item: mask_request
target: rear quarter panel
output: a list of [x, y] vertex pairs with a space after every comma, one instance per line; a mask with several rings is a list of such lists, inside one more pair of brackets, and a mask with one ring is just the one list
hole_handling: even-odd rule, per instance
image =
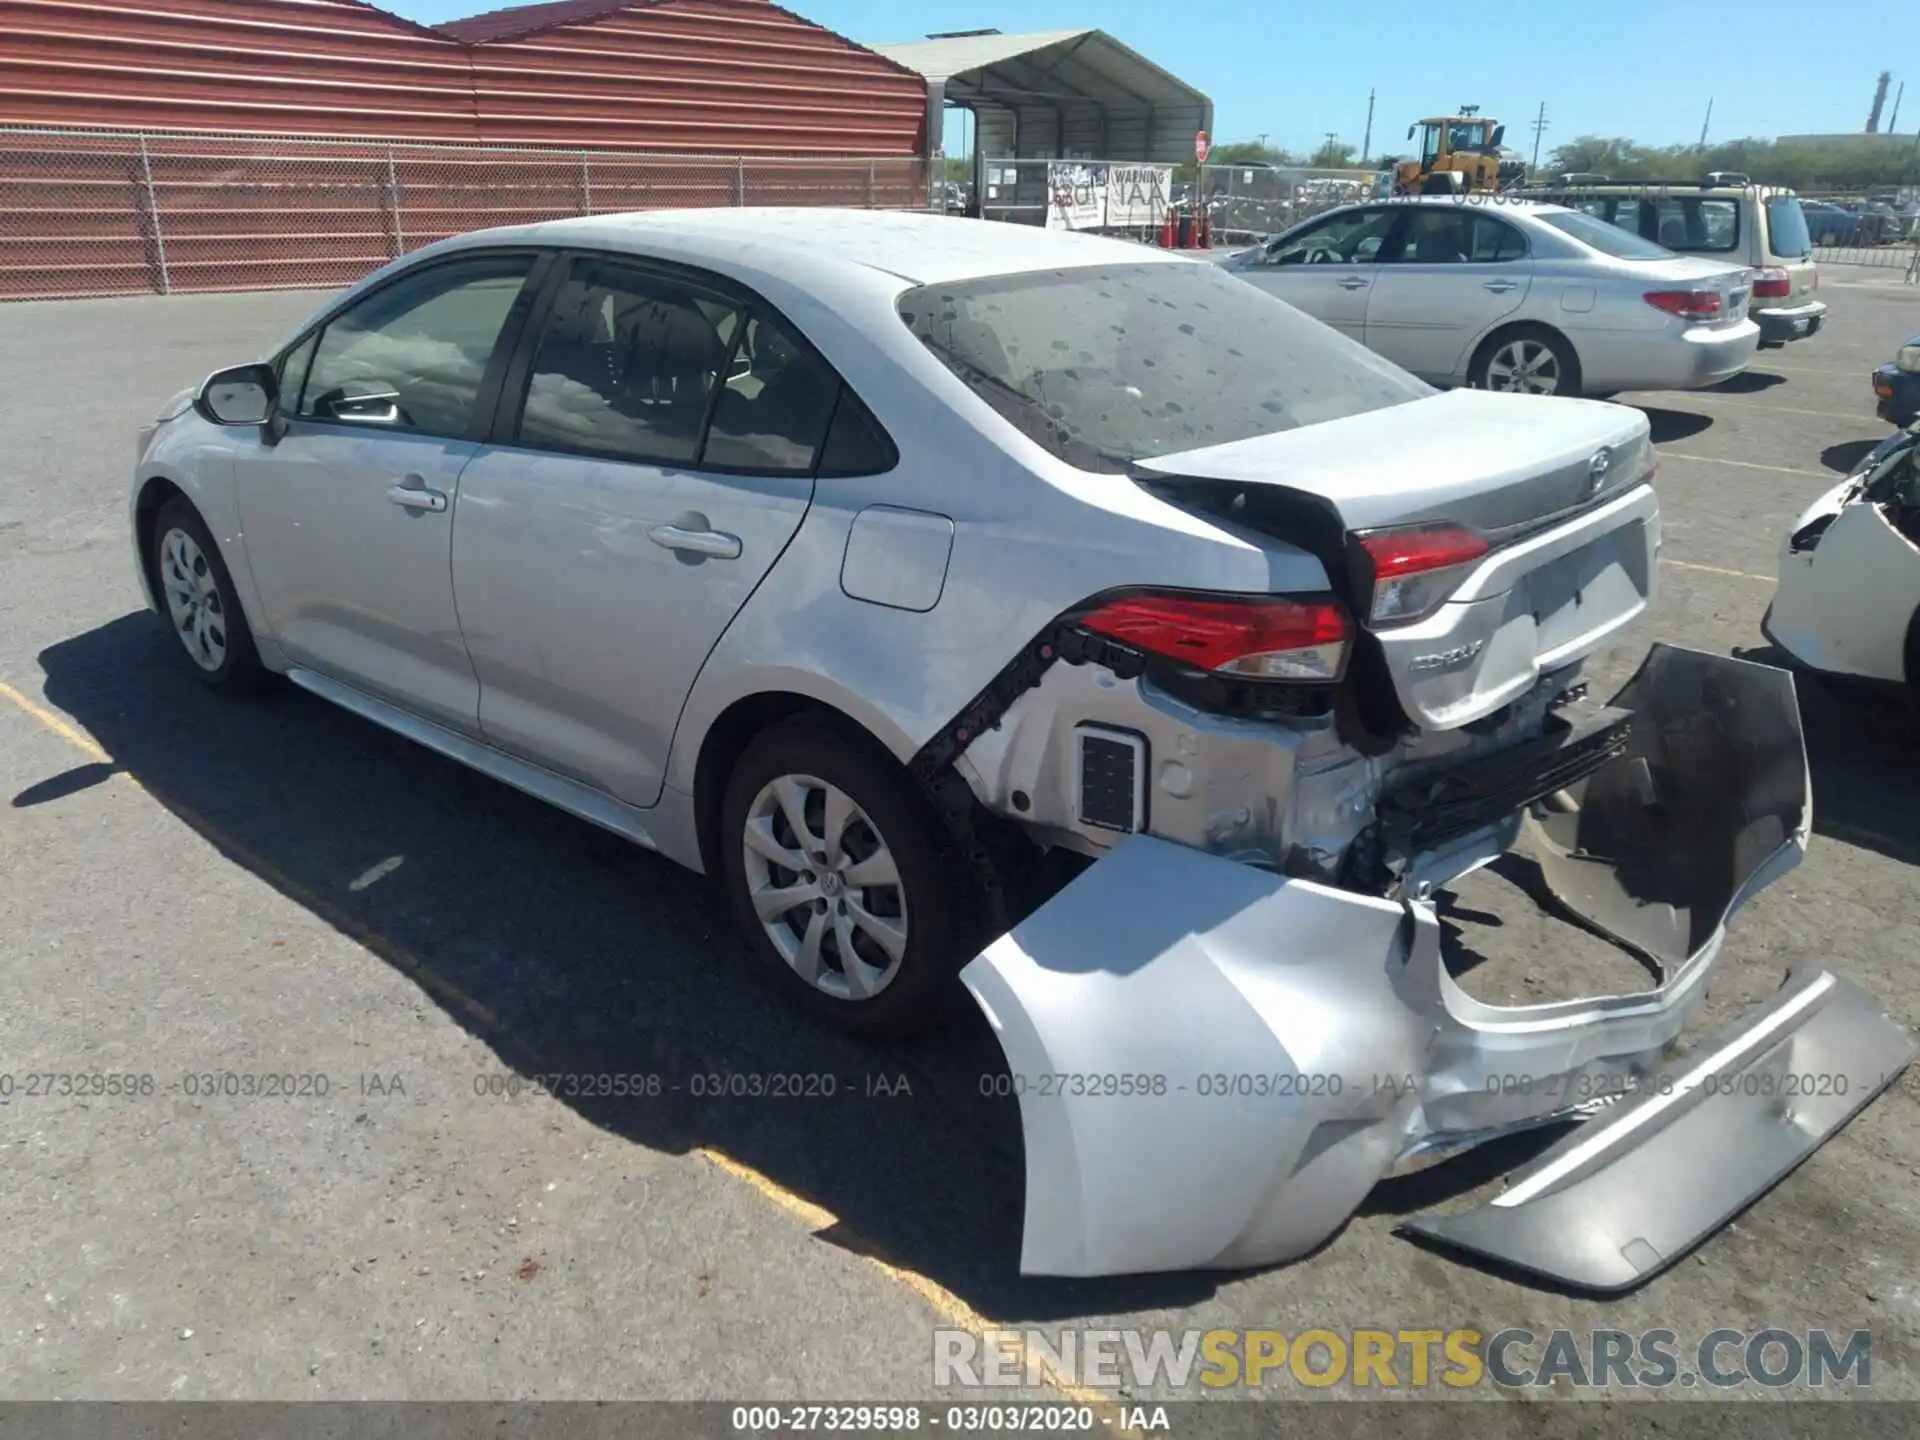
[[[1307, 552], [1234, 532], [1158, 502], [1122, 476], [1077, 472], [1018, 433], [917, 342], [894, 310], [895, 291], [839, 286], [823, 275], [807, 294], [769, 280], [763, 292], [796, 321], [861, 396], [897, 442], [901, 462], [885, 475], [820, 479], [812, 506], [790, 546], [717, 644], [687, 699], [674, 740], [667, 785], [690, 794], [701, 741], [715, 719], [736, 701], [761, 692], [789, 692], [831, 704], [859, 722], [904, 762], [958, 714], [1017, 653], [1063, 611], [1103, 589], [1140, 584], [1257, 592], [1325, 589], [1324, 569]], [[909, 508], [952, 520], [955, 534], [937, 605], [923, 612], [853, 599], [841, 587], [848, 535], [856, 514], [872, 505]]]

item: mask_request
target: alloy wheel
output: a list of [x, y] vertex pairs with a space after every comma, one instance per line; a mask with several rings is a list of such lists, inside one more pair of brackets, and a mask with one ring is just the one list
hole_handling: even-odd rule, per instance
[[1552, 350], [1536, 339], [1518, 338], [1507, 342], [1494, 352], [1488, 364], [1486, 388], [1497, 391], [1549, 395], [1557, 393], [1561, 382], [1560, 365]]
[[880, 993], [897, 976], [909, 937], [906, 899], [895, 857], [877, 827], [847, 792], [809, 775], [784, 775], [763, 786], [748, 809], [742, 839], [748, 896], [767, 935], [794, 973], [820, 991], [839, 1000], [864, 1001]]
[[169, 613], [177, 634], [195, 664], [207, 672], [217, 672], [227, 657], [227, 626], [217, 578], [194, 537], [181, 528], [169, 529], [161, 539], [159, 571]]

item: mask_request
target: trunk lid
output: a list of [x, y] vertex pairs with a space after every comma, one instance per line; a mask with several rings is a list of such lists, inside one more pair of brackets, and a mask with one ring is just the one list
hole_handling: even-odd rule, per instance
[[[1461, 390], [1343, 419], [1136, 462], [1135, 477], [1168, 498], [1293, 545], [1306, 544], [1320, 556], [1367, 633], [1407, 717], [1423, 728], [1451, 729], [1484, 717], [1529, 690], [1541, 674], [1579, 661], [1643, 611], [1651, 593], [1659, 507], [1648, 486], [1655, 460], [1644, 415], [1612, 404]], [[1489, 553], [1446, 576], [1446, 599], [1415, 620], [1373, 624], [1366, 579], [1351, 560], [1354, 532], [1437, 523], [1470, 528], [1488, 541]]]

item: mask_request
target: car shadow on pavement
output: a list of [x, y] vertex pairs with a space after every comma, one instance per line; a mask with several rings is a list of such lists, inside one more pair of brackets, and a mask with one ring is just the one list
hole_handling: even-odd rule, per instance
[[1812, 783], [1814, 833], [1874, 851], [1905, 864], [1920, 865], [1920, 704], [1895, 687], [1809, 675], [1780, 650], [1770, 645], [1734, 650], [1737, 658], [1793, 669]]
[[1843, 442], [1829, 446], [1822, 450], [1820, 459], [1823, 466], [1842, 475], [1850, 475], [1874, 448], [1882, 442], [1880, 438]]
[[[1781, 374], [1754, 369], [1749, 369], [1715, 385], [1703, 388], [1702, 393], [1713, 394], [1741, 395], [1761, 392], [1785, 383], [1787, 377]], [[1754, 364], [1764, 364], [1764, 360], [1756, 360]]]
[[[1037, 1322], [1191, 1304], [1212, 1293], [1222, 1277], [1194, 1274], [1088, 1281], [1024, 1280], [1018, 1274], [1024, 1180], [1019, 1114], [996, 1039], [958, 985], [939, 1027], [910, 1044], [853, 1040], [807, 1020], [754, 977], [717, 885], [290, 687], [240, 701], [205, 690], [175, 662], [162, 627], [142, 611], [43, 650], [47, 701], [83, 727], [111, 758], [35, 782], [13, 803], [46, 805], [122, 770], [216, 848], [401, 971], [520, 1076], [660, 1075], [659, 1097], [559, 1096], [591, 1124], [660, 1153], [714, 1150], [838, 1216], [818, 1237], [923, 1274], [997, 1321]], [[413, 1056], [370, 1057], [369, 1069], [417, 1070]], [[802, 1093], [776, 1098], [728, 1093], [778, 1084]], [[463, 1094], [475, 1077], [433, 1077]]]
[[1685, 440], [1711, 427], [1714, 423], [1713, 417], [1695, 412], [1672, 410], [1643, 405], [1638, 407], [1647, 417], [1650, 425], [1650, 437], [1655, 444], [1667, 444]]

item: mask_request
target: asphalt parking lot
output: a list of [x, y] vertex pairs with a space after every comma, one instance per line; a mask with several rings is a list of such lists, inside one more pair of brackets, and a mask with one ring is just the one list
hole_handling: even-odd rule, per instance
[[[262, 351], [317, 300], [307, 292], [0, 306], [0, 903], [0, 1072], [152, 1074], [154, 1094], [0, 1098], [0, 1360], [10, 1398], [932, 1398], [932, 1327], [1034, 1326], [1619, 1328], [1872, 1330], [1875, 1395], [1920, 1398], [1920, 1087], [1910, 1076], [1695, 1256], [1624, 1299], [1570, 1297], [1444, 1259], [1393, 1234], [1415, 1209], [1466, 1208], [1527, 1152], [1484, 1153], [1381, 1186], [1341, 1234], [1304, 1262], [1257, 1272], [1071, 1283], [1017, 1277], [1022, 1167], [1015, 1102], [982, 1096], [996, 1047], [963, 998], [942, 1030], [914, 1048], [856, 1043], [813, 1029], [748, 978], [716, 890], [666, 863], [292, 690], [241, 704], [208, 694], [179, 670], [135, 592], [123, 509], [133, 432], [182, 383]], [[1776, 548], [1795, 515], [1881, 437], [1865, 375], [1920, 327], [1920, 290], [1867, 272], [1827, 275], [1830, 328], [1711, 393], [1639, 395], [1661, 445], [1665, 543], [1658, 607], [1597, 665], [1596, 693], [1630, 675], [1650, 639], [1759, 658]], [[1862, 984], [1905, 1024], [1919, 1023], [1920, 745], [1902, 711], [1803, 689], [1818, 830], [1807, 861], [1740, 917], [1710, 1005], [1727, 1016], [1767, 995], [1791, 962], [1814, 958]], [[488, 1094], [508, 1076], [654, 1074], [681, 1088], [652, 1098]], [[1506, 984], [1538, 985], [1560, 961], [1519, 924], [1482, 937]], [[833, 1075], [833, 1099], [700, 1096], [734, 1074]], [[187, 1093], [192, 1075], [309, 1076], [293, 1098]]]

